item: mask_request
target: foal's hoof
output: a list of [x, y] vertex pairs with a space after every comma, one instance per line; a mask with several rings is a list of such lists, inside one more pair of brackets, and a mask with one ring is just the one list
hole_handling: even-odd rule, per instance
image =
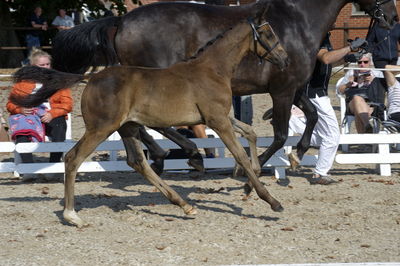
[[158, 160], [154, 160], [152, 164], [150, 165], [152, 169], [156, 174], [160, 176], [163, 172], [164, 168], [164, 160], [160, 159], [156, 159]]
[[282, 212], [284, 209], [280, 203], [278, 202], [275, 203], [271, 205], [271, 209], [275, 212]]
[[77, 215], [75, 211], [72, 211], [64, 210], [63, 215], [64, 219], [69, 223], [77, 226], [78, 228], [87, 227], [89, 224], [85, 222]]
[[187, 215], [196, 215], [197, 213], [197, 209], [192, 206], [188, 205], [190, 206], [187, 206], [187, 208], [184, 208], [184, 213]]
[[195, 154], [195, 155], [190, 158], [189, 158], [188, 162], [187, 162], [189, 166], [193, 167], [195, 169], [200, 172], [205, 172], [203, 157], [198, 153]]
[[300, 164], [300, 160], [296, 154], [292, 152], [288, 155], [289, 163], [290, 161], [290, 166], [292, 171], [296, 171], [296, 170]]

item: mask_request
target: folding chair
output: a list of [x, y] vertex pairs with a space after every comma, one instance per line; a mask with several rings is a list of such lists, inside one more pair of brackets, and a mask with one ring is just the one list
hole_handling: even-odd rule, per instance
[[[371, 115], [371, 121], [373, 129], [373, 133], [379, 133], [380, 129], [381, 121], [386, 120], [386, 115], [384, 103], [386, 87], [386, 83], [384, 78], [376, 77], [373, 82], [371, 88], [368, 93], [368, 97], [373, 101], [369, 102], [370, 107], [374, 107], [374, 111]], [[351, 125], [355, 119], [354, 115], [350, 114], [347, 109], [346, 99], [345, 95], [344, 95], [339, 92], [339, 88], [344, 78], [342, 77], [337, 81], [336, 86], [336, 94], [340, 101], [340, 126], [341, 134], [349, 134], [351, 129]], [[348, 144], [341, 144], [342, 149], [343, 153], [348, 151]]]

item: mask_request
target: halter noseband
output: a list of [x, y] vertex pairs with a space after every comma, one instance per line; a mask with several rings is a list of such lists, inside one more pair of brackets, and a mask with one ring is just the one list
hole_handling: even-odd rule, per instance
[[381, 10], [381, 6], [393, 0], [377, 0], [375, 4], [375, 6], [370, 9], [365, 11], [365, 13], [370, 15], [373, 18], [379, 20], [384, 18], [384, 14], [382, 8]]
[[[270, 23], [266, 22], [260, 25], [255, 25], [252, 19], [248, 18], [248, 22], [250, 25], [252, 29], [253, 35], [255, 53], [260, 60], [260, 62], [279, 45], [279, 41], [277, 41], [274, 45], [270, 46], [261, 39], [260, 35], [257, 30], [263, 26], [268, 24]], [[262, 55], [260, 56], [257, 52], [257, 42], [267, 51]]]

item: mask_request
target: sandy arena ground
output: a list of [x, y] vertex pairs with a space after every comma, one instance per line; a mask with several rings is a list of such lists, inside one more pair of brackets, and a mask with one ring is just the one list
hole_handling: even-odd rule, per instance
[[[358, 165], [346, 166], [335, 164], [331, 173], [340, 183], [329, 186], [310, 185], [305, 178], [311, 174], [311, 168], [303, 168], [297, 173], [287, 171], [290, 184], [279, 184], [266, 172], [261, 179], [273, 196], [281, 202], [285, 209], [283, 213], [275, 213], [254, 193], [248, 201], [242, 201], [244, 179], [232, 179], [231, 174], [165, 174], [161, 177], [198, 210], [197, 216], [185, 216], [180, 208], [171, 204], [140, 175], [126, 172], [80, 174], [76, 184], [76, 208], [81, 218], [90, 223], [89, 227], [81, 229], [65, 224], [62, 219], [63, 201], [63, 184], [59, 182], [49, 182], [41, 179], [30, 183], [23, 182], [9, 174], [0, 174], [0, 265], [197, 265], [299, 263], [368, 262], [400, 262], [400, 165], [393, 165], [393, 175], [388, 177], [377, 176], [374, 165]], [[261, 114], [272, 105], [268, 95], [253, 96], [255, 108], [254, 126], [258, 136], [272, 136], [272, 129], [270, 125], [261, 120]], [[73, 89], [76, 105], [73, 115], [73, 125], [74, 139], [79, 139], [84, 129], [79, 106], [81, 89]], [[8, 89], [0, 88], [1, 106], [5, 105]], [[0, 160], [10, 160], [12, 154], [1, 155]], [[337, 111], [338, 103], [335, 96], [330, 96]], [[352, 147], [364, 152], [369, 147]]]

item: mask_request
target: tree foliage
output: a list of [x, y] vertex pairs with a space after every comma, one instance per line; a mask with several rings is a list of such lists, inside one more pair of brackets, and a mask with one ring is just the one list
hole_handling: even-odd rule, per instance
[[[30, 27], [28, 19], [36, 6], [41, 6], [43, 11], [43, 17], [46, 19], [49, 26], [53, 20], [58, 14], [58, 8], [64, 8], [69, 16], [73, 12], [78, 12], [85, 9], [90, 11], [90, 17], [94, 19], [102, 17], [107, 9], [106, 9], [101, 0], [47, 0], [0, 0], [0, 46], [4, 47], [17, 46], [25, 46], [24, 40], [25, 30], [15, 30], [11, 27]], [[20, 66], [20, 62], [26, 55], [24, 50], [0, 50], [0, 67], [16, 67]], [[43, 45], [47, 45], [51, 44], [51, 40], [57, 32], [57, 31], [53, 29], [47, 31], [44, 35]], [[112, 2], [116, 5], [115, 7], [121, 15], [127, 12], [124, 4], [124, 0], [113, 0]]]

